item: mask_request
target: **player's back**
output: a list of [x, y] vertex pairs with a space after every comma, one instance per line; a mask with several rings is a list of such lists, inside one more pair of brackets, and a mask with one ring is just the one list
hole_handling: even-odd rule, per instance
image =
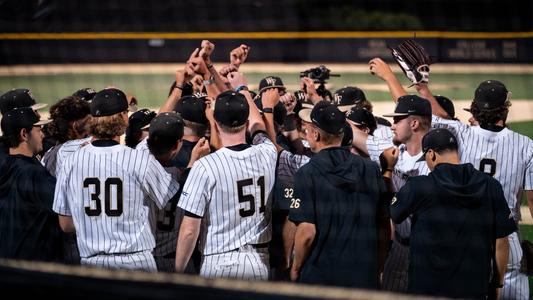
[[165, 191], [153, 187], [161, 186], [161, 182], [170, 182], [170, 175], [165, 172], [160, 165], [153, 167], [158, 162], [145, 151], [137, 151], [121, 145], [102, 147], [88, 145], [75, 152], [66, 159], [65, 164], [61, 170], [58, 180], [66, 179], [65, 187], [68, 198], [68, 208], [73, 218], [76, 229], [81, 256], [86, 257], [99, 254], [122, 253], [128, 253], [147, 250], [151, 250], [155, 245], [148, 221], [149, 208], [147, 201], [155, 201], [160, 206], [177, 191], [177, 186], [172, 186]]
[[[246, 145], [238, 149], [223, 148], [197, 161], [187, 180], [182, 197], [189, 197], [192, 191], [187, 188], [193, 186], [198, 173], [204, 173], [207, 178], [206, 196], [207, 206], [203, 221], [204, 229], [201, 234], [200, 247], [204, 255], [220, 253], [231, 251], [247, 244], [262, 244], [271, 240], [271, 193], [274, 183], [277, 152], [273, 144], [268, 141], [261, 144], [252, 146]], [[184, 209], [189, 210], [187, 204]]]

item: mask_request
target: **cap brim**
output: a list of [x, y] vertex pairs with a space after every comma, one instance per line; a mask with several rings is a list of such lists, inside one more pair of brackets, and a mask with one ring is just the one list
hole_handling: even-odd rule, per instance
[[150, 128], [150, 124], [149, 124], [147, 125], [146, 125], [140, 128], [141, 130], [145, 130]]
[[312, 109], [314, 106], [314, 105], [306, 103], [302, 103], [302, 108], [308, 109]]
[[463, 108], [463, 110], [468, 112], [471, 113], [471, 109], [469, 108]]
[[265, 87], [260, 90], [259, 90], [258, 94], [262, 93], [265, 90], [272, 88], [279, 88], [281, 89], [286, 90], [286, 87], [284, 86], [277, 85], [275, 86], [269, 86]]
[[404, 116], [409, 116], [409, 113], [390, 113], [392, 114], [387, 114], [381, 115], [384, 117], [389, 117]]
[[33, 105], [30, 107], [34, 110], [38, 110], [44, 108], [48, 106], [48, 104], [44, 103], [37, 103]]
[[346, 122], [347, 121], [351, 124], [353, 124], [357, 126], [361, 126], [363, 124], [354, 121], [350, 119], [346, 118]]
[[39, 126], [47, 124], [52, 122], [52, 120], [40, 120], [40, 121], [32, 125], [36, 126]]
[[349, 105], [337, 106], [338, 109], [342, 112], [346, 112], [355, 106], [355, 104], [351, 105]]
[[311, 123], [312, 121], [310, 116], [312, 111], [311, 109], [301, 109], [298, 114], [299, 118], [306, 122]]

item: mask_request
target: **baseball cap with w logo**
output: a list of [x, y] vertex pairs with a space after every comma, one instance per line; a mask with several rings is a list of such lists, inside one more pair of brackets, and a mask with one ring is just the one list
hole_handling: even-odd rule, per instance
[[259, 92], [257, 93], [261, 94], [264, 90], [271, 88], [278, 88], [284, 91], [286, 89], [280, 77], [274, 76], [269, 76], [262, 79], [259, 84]]
[[362, 101], [366, 100], [366, 96], [362, 90], [356, 87], [347, 86], [336, 91], [333, 96], [333, 103], [337, 106], [340, 111], [345, 112], [349, 110], [358, 103]]

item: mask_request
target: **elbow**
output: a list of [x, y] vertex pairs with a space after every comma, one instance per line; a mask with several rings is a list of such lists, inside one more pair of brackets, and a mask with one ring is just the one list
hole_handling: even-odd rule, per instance
[[71, 217], [61, 216], [59, 216], [59, 225], [63, 232], [68, 233], [74, 233], [75, 231], [75, 227], [74, 225]]
[[300, 223], [302, 224], [299, 224], [297, 229], [296, 238], [300, 240], [303, 245], [309, 246], [313, 241], [315, 237], [316, 233], [316, 228], [314, 224], [304, 223]]

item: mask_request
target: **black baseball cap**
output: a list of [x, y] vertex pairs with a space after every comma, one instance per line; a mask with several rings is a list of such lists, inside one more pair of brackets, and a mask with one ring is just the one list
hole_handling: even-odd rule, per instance
[[249, 116], [249, 112], [250, 108], [245, 96], [239, 93], [230, 90], [222, 93], [218, 95], [215, 103], [214, 116], [215, 120], [221, 124], [230, 127], [237, 127], [245, 124]]
[[206, 95], [202, 94], [197, 95], [190, 95], [182, 97], [176, 105], [174, 111], [180, 113], [183, 119], [188, 121], [197, 123], [202, 124], [208, 124], [208, 120], [205, 113], [206, 105]]
[[152, 119], [149, 125], [149, 139], [156, 141], [162, 139], [174, 139], [178, 140], [182, 138], [184, 134], [184, 125], [183, 118], [178, 113], [174, 112], [165, 112], [158, 115]]
[[17, 134], [19, 130], [23, 128], [27, 128], [31, 126], [38, 126], [50, 123], [52, 120], [40, 120], [40, 118], [32, 107], [21, 107], [20, 108], [16, 108], [4, 114], [1, 121], [1, 129], [4, 135], [8, 135]]
[[431, 130], [422, 138], [422, 149], [423, 155], [418, 161], [425, 161], [425, 155], [429, 149], [437, 151], [448, 150], [446, 149], [454, 150], [458, 150], [458, 145], [457, 140], [455, 136], [452, 132], [447, 129], [441, 128], [437, 129]]
[[0, 112], [3, 116], [3, 114], [16, 108], [26, 107], [30, 107], [36, 110], [41, 109], [47, 106], [47, 104], [41, 103], [37, 103], [30, 90], [23, 88], [19, 89], [13, 89], [3, 94], [0, 98]]
[[481, 110], [485, 110], [497, 108], [505, 104], [509, 99], [510, 101], [511, 93], [507, 89], [504, 84], [496, 80], [488, 80], [481, 83], [476, 89], [473, 101], [477, 107]]
[[136, 131], [142, 129], [146, 129], [152, 120], [157, 114], [155, 112], [145, 108], [146, 109], [141, 109], [137, 111], [130, 115], [128, 124], [128, 128], [134, 131]]
[[371, 112], [363, 108], [352, 107], [351, 109], [346, 112], [346, 119], [349, 121], [353, 122], [355, 125], [367, 127], [368, 128], [372, 131], [377, 128], [377, 124], [375, 118]]
[[305, 121], [312, 123], [319, 128], [330, 134], [339, 134], [343, 132], [346, 121], [345, 115], [334, 105], [326, 101], [321, 101], [315, 105], [313, 109], [302, 109], [299, 113], [300, 118]]
[[[283, 103], [279, 102], [278, 102], [274, 108], [274, 122], [280, 125], [284, 124], [286, 116], [287, 116], [287, 111]], [[257, 97], [254, 101], [255, 104], [260, 111], [262, 111], [263, 107], [262, 105], [262, 101], [261, 97]]]
[[284, 90], [286, 89], [280, 77], [274, 76], [269, 76], [262, 79], [261, 80], [259, 84], [259, 90], [258, 94], [260, 94], [265, 90], [271, 88], [278, 88]]
[[347, 86], [336, 91], [333, 95], [333, 100], [335, 104], [341, 111], [345, 112], [347, 111], [358, 103], [362, 101], [366, 100], [366, 96], [362, 90], [356, 87]]
[[99, 91], [94, 97], [91, 102], [90, 107], [92, 117], [97, 117], [110, 116], [128, 110], [128, 101], [126, 95], [121, 90], [114, 88], [110, 88]]
[[96, 94], [96, 92], [94, 89], [90, 88], [84, 88], [75, 92], [72, 96], [75, 96], [89, 103], [90, 103]]
[[433, 96], [439, 104], [444, 110], [448, 114], [449, 118], [454, 119], [455, 117], [455, 110], [453, 102], [448, 98], [444, 96], [440, 95]]
[[431, 116], [432, 114], [431, 106], [429, 101], [416, 95], [405, 95], [398, 98], [397, 104], [394, 113], [382, 115], [385, 117], [406, 116], [412, 115], [427, 116]]

